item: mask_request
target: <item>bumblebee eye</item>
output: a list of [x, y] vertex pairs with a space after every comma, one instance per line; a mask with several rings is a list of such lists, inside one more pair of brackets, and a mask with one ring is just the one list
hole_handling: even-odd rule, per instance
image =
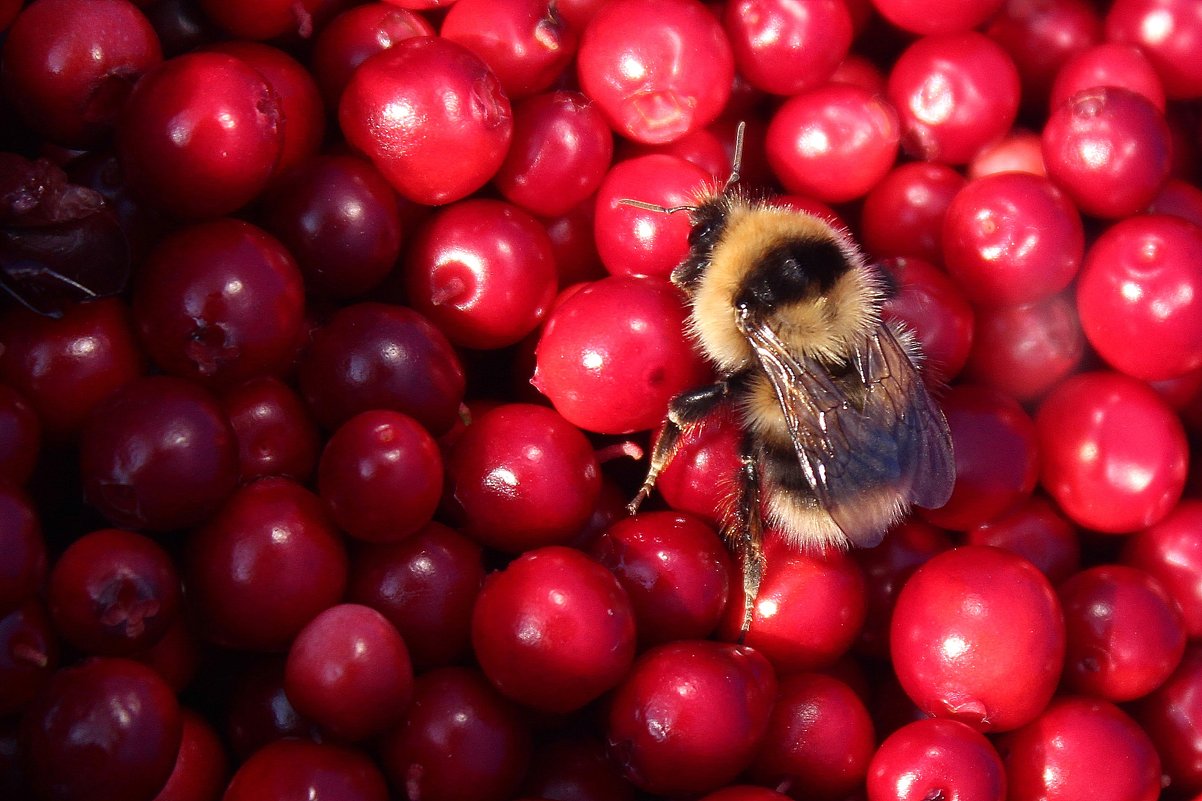
[[689, 246], [694, 248], [700, 245], [708, 247], [713, 244], [713, 241], [720, 227], [716, 222], [710, 221], [703, 221], [694, 226], [689, 233], [687, 241]]

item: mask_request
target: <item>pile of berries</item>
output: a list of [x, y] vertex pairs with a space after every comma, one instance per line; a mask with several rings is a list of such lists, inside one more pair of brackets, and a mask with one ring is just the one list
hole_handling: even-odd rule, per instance
[[[0, 798], [45, 801], [507, 801], [1182, 800], [1202, 798], [1202, 483], [1193, 449], [1202, 436], [1202, 2], [1172, 0], [0, 0], [0, 700]], [[799, 551], [767, 531], [767, 571], [744, 636], [741, 570], [722, 541], [743, 433], [731, 408], [689, 430], [642, 512], [626, 513], [670, 398], [714, 378], [685, 331], [686, 304], [667, 276], [689, 251], [690, 218], [624, 203], [685, 207], [728, 181], [739, 123], [746, 131], [739, 187], [846, 228], [897, 287], [882, 313], [912, 330], [926, 354], [920, 370], [950, 423], [958, 479], [946, 506], [913, 513], [872, 550]]]

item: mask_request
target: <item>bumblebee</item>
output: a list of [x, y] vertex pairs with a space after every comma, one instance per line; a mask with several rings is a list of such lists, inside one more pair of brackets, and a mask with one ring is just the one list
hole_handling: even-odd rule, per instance
[[949, 500], [955, 476], [951, 437], [945, 417], [921, 380], [921, 353], [915, 337], [899, 326], [882, 320], [881, 308], [891, 291], [891, 282], [866, 259], [847, 234], [815, 216], [746, 196], [736, 188], [743, 142], [740, 125], [731, 175], [722, 189], [703, 191], [694, 206], [666, 207], [629, 199], [622, 203], [665, 213], [687, 212], [690, 216], [689, 255], [673, 270], [670, 281], [686, 295], [690, 308], [686, 331], [717, 372], [716, 382], [675, 396], [653, 446], [647, 476], [628, 508], [634, 514], [675, 452], [683, 431], [702, 422], [725, 405], [732, 405], [742, 429], [741, 465], [725, 534], [742, 567], [744, 591], [743, 632], [749, 628], [764, 567], [762, 540], [765, 523], [798, 548], [873, 546], [914, 505], [937, 509]]

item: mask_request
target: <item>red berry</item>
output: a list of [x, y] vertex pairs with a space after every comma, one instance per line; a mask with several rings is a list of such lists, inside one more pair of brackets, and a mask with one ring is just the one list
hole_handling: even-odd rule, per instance
[[842, 0], [822, 0], [800, 3], [777, 0], [739, 0], [726, 4], [722, 18], [740, 74], [755, 88], [781, 95], [792, 95], [823, 83], [848, 53], [853, 37], [852, 17]]
[[1158, 522], [1127, 539], [1121, 555], [1122, 563], [1144, 570], [1160, 583], [1176, 603], [1181, 612], [1187, 634], [1192, 640], [1202, 636], [1202, 540], [1196, 536], [1202, 521], [1202, 501], [1190, 498], [1181, 502]]
[[1202, 95], [1202, 70], [1196, 58], [1202, 38], [1202, 9], [1188, 0], [1118, 0], [1110, 6], [1105, 18], [1105, 32], [1107, 40], [1135, 44], [1148, 56], [1164, 84], [1166, 93], [1170, 98], [1181, 99], [1195, 98]]
[[222, 801], [252, 801], [265, 798], [282, 798], [338, 799], [342, 801], [387, 801], [389, 796], [383, 776], [371, 759], [361, 752], [330, 744], [321, 744], [300, 740], [283, 740], [265, 746], [251, 755], [236, 771], [225, 791]]
[[951, 801], [1003, 801], [1006, 797], [1006, 777], [1001, 759], [990, 741], [972, 727], [958, 721], [938, 718], [931, 718], [910, 723], [891, 734], [873, 755], [868, 771], [867, 796], [870, 801], [925, 801], [934, 797]]
[[974, 336], [974, 311], [956, 285], [945, 272], [920, 258], [904, 257], [882, 259], [876, 263], [892, 280], [896, 290], [882, 307], [884, 320], [900, 323], [916, 337], [923, 355], [922, 368], [924, 379], [929, 387], [937, 387], [958, 375], [967, 360]]
[[991, 17], [1003, 4], [1003, 0], [961, 0], [951, 3], [928, 0], [873, 0], [873, 5], [883, 16], [895, 25], [911, 32], [924, 34], [965, 31], [975, 27]]
[[1049, 103], [1049, 108], [1056, 109], [1080, 91], [1107, 86], [1117, 86], [1137, 92], [1147, 98], [1160, 112], [1165, 110], [1165, 91], [1156, 70], [1144, 52], [1135, 45], [1116, 42], [1104, 42], [1081, 51], [1065, 62], [1056, 75]]
[[1170, 788], [1186, 794], [1202, 792], [1202, 648], [1195, 644], [1189, 647], [1178, 667], [1164, 684], [1147, 696], [1135, 703], [1132, 710], [1136, 719], [1156, 747]]
[[171, 776], [153, 801], [207, 801], [218, 798], [225, 788], [229, 772], [229, 761], [222, 743], [215, 731], [203, 717], [190, 709], [184, 708], [182, 712], [182, 735], [179, 749]]
[[878, 257], [916, 257], [933, 264], [942, 264], [942, 230], [947, 208], [966, 182], [960, 173], [942, 163], [910, 162], [897, 166], [880, 178], [864, 198], [860, 226], [862, 243], [869, 252]]
[[319, 444], [319, 435], [317, 427], [305, 405], [293, 388], [276, 377], [261, 376], [224, 389], [219, 398], [222, 408], [230, 423], [237, 441], [241, 481], [246, 482], [263, 476], [276, 475], [305, 481], [310, 478], [317, 464]]
[[1079, 570], [1081, 562], [1081, 549], [1077, 528], [1066, 519], [1052, 503], [1042, 496], [1035, 496], [1016, 509], [968, 530], [965, 534], [965, 544], [994, 546], [1012, 551], [1025, 558], [1045, 574], [1053, 585], [1057, 585]]
[[14, 608], [0, 615], [0, 715], [12, 716], [21, 714], [30, 703], [39, 696], [47, 683], [59, 668], [60, 654], [59, 639], [44, 604], [36, 598], [30, 598]]
[[24, 491], [11, 484], [0, 484], [0, 550], [6, 557], [0, 561], [0, 613], [6, 613], [16, 608], [23, 602], [41, 591], [47, 575], [47, 554], [38, 514], [33, 502]]

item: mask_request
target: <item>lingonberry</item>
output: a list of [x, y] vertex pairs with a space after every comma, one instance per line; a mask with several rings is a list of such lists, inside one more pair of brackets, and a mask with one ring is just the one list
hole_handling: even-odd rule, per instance
[[162, 637], [179, 612], [181, 604], [180, 578], [169, 554], [149, 537], [117, 529], [104, 529], [86, 534], [73, 542], [56, 560], [50, 574], [47, 598], [56, 629], [70, 644], [89, 655], [125, 656], [151, 645]]
[[[621, 162], [645, 155], [662, 154], [676, 157], [702, 168], [709, 176], [714, 185], [721, 186], [730, 175], [732, 151], [728, 150], [717, 128], [722, 123], [719, 121], [706, 128], [697, 130], [670, 142], [655, 144], [640, 143], [629, 140], [619, 140], [616, 161]], [[762, 137], [755, 137], [756, 131], [752, 130], [752, 138], [749, 143], [745, 129], [745, 147], [744, 152], [762, 150]], [[759, 181], [740, 168], [740, 180], [749, 185], [760, 185]]]
[[552, 217], [565, 214], [592, 196], [605, 176], [613, 156], [613, 135], [598, 108], [580, 92], [554, 91], [527, 98], [515, 107], [513, 136], [508, 153], [494, 178], [494, 185], [506, 199], [533, 214]]
[[1190, 99], [1202, 95], [1202, 69], [1195, 58], [1202, 40], [1202, 9], [1187, 0], [1118, 0], [1110, 6], [1105, 18], [1105, 35], [1107, 40], [1137, 45], [1151, 61], [1163, 83], [1167, 97], [1175, 99]]
[[1006, 798], [1006, 775], [1000, 756], [987, 738], [971, 727], [958, 721], [939, 718], [930, 718], [910, 723], [895, 731], [881, 743], [868, 768], [867, 785], [867, 801], [926, 801], [934, 798], [956, 801], [1002, 801]]
[[347, 556], [341, 536], [327, 516], [320, 499], [302, 486], [285, 478], [267, 477], [238, 489], [206, 524], [189, 535], [185, 558], [185, 576], [190, 604], [203, 634], [211, 641], [233, 648], [267, 651], [283, 649], [312, 618], [341, 599], [347, 580]]
[[708, 125], [718, 117], [729, 98], [734, 71], [734, 61], [729, 42], [716, 16], [698, 0], [615, 0], [602, 6], [594, 15], [581, 37], [576, 69], [582, 90], [595, 101], [615, 131], [630, 139], [650, 143], [669, 142]]
[[0, 616], [0, 715], [7, 716], [19, 715], [38, 695], [59, 666], [60, 650], [58, 636], [43, 602], [35, 598], [30, 598]]
[[337, 7], [335, 0], [266, 0], [252, 8], [230, 0], [199, 0], [199, 4], [207, 16], [228, 33], [238, 39], [267, 40], [290, 36], [309, 37], [318, 28], [330, 11]]
[[415, 679], [412, 703], [404, 722], [385, 734], [379, 744], [380, 762], [395, 792], [432, 801], [451, 801], [472, 798], [482, 801], [506, 801], [513, 797], [529, 765], [531, 746], [529, 723], [512, 703], [500, 695], [476, 669], [449, 667], [424, 672]]
[[440, 211], [423, 225], [407, 253], [403, 270], [409, 305], [432, 321], [455, 345], [479, 349], [494, 349], [514, 344], [534, 330], [546, 314], [556, 293], [557, 277], [551, 244], [544, 228], [531, 215], [506, 202], [488, 199], [475, 199], [458, 202]]
[[273, 376], [260, 376], [225, 388], [220, 392], [219, 399], [223, 411], [229, 420], [237, 442], [240, 480], [244, 483], [263, 476], [276, 475], [289, 477], [303, 482], [311, 477], [318, 461], [319, 434], [315, 423], [300, 397], [290, 385]]
[[748, 770], [748, 776], [759, 784], [781, 788], [805, 788], [806, 795], [816, 801], [845, 798], [863, 784], [875, 744], [873, 724], [864, 703], [847, 684], [827, 675], [801, 672], [782, 676], [762, 743]]
[[181, 711], [174, 693], [152, 669], [127, 659], [100, 658], [58, 671], [23, 717], [23, 758], [30, 784], [39, 797], [73, 801], [151, 801], [170, 777], [179, 747], [182, 729]]
[[993, 546], [1012, 551], [1028, 560], [1044, 574], [1053, 585], [1057, 585], [1079, 570], [1081, 562], [1081, 548], [1077, 530], [1050, 501], [1041, 496], [1035, 496], [1013, 510], [970, 529], [965, 534], [964, 544]]
[[4, 553], [4, 559], [0, 561], [0, 613], [6, 613], [41, 591], [47, 575], [47, 552], [38, 514], [33, 502], [23, 490], [10, 483], [0, 484], [0, 553]]
[[992, 16], [1003, 4], [1002, 0], [967, 0], [949, 5], [929, 0], [873, 0], [873, 5], [883, 17], [904, 30], [920, 34], [928, 34], [965, 31], [974, 28]]
[[861, 242], [871, 254], [878, 257], [916, 257], [933, 264], [942, 264], [942, 239], [943, 221], [951, 201], [966, 183], [963, 176], [949, 166], [932, 162], [909, 162], [893, 168], [876, 182], [864, 198], [860, 221]]
[[1100, 532], [1127, 533], [1149, 526], [1166, 517], [1183, 492], [1189, 453], [1180, 419], [1155, 391], [1135, 379], [1113, 372], [1089, 372], [1068, 377], [1049, 393], [1040, 406], [1035, 419], [1039, 443], [1041, 484], [1065, 513], [1077, 524]]
[[547, 318], [536, 352], [537, 365], [532, 381], [566, 419], [581, 428], [602, 433], [626, 433], [653, 428], [661, 422], [669, 400], [680, 392], [704, 383], [709, 372], [683, 333], [686, 310], [677, 291], [663, 279], [614, 276], [584, 286], [560, 303]]
[[24, 485], [32, 473], [38, 458], [42, 437], [41, 424], [35, 411], [23, 395], [11, 386], [0, 384], [0, 478], [15, 486]]
[[1181, 179], [1171, 177], [1152, 200], [1146, 210], [1147, 214], [1169, 215], [1183, 218], [1198, 226], [1202, 226], [1202, 189]]
[[[1004, 737], [999, 744], [1006, 768], [1010, 798], [1044, 798], [1056, 800], [1111, 798], [1135, 801], [1153, 801], [1160, 795], [1161, 761], [1149, 737], [1130, 717], [1108, 701], [1082, 696], [1065, 696], [1054, 700], [1038, 718]], [[1097, 769], [1101, 764], [1109, 767], [1104, 772]]]
[[632, 605], [640, 644], [649, 645], [680, 639], [703, 639], [714, 631], [726, 606], [733, 569], [727, 549], [712, 528], [691, 515], [660, 511], [622, 518], [609, 527], [590, 547], [590, 552], [616, 576], [625, 589]]
[[223, 744], [210, 724], [199, 714], [187, 708], [182, 708], [182, 736], [173, 771], [162, 789], [152, 801], [210, 801], [218, 798], [225, 789], [229, 773], [229, 761]]
[[885, 320], [900, 323], [917, 338], [923, 354], [922, 366], [924, 379], [930, 387], [939, 387], [954, 378], [965, 365], [974, 337], [974, 311], [960, 290], [944, 271], [921, 259], [910, 257], [880, 259], [877, 264], [891, 279], [895, 290], [883, 306], [882, 315]]
[[432, 522], [400, 542], [358, 545], [352, 549], [347, 594], [348, 600], [369, 606], [382, 613], [401, 632], [415, 669], [419, 671], [460, 663], [470, 651], [470, 616], [485, 575], [481, 546], [450, 528], [437, 522]]
[[1046, 178], [1046, 170], [1043, 160], [1041, 139], [1039, 135], [1024, 129], [1012, 129], [1011, 133], [981, 149], [967, 166], [968, 179], [972, 180], [996, 173], [1011, 172], [1022, 172]]
[[548, 89], [560, 76], [576, 53], [578, 36], [577, 29], [562, 18], [555, 3], [547, 0], [457, 0], [444, 17], [439, 35], [466, 47], [484, 60], [496, 75], [505, 93], [511, 98], [523, 97]]
[[897, 155], [900, 132], [897, 113], [883, 98], [851, 84], [827, 83], [789, 98], [773, 115], [766, 137], [765, 152], [773, 172], [788, 191], [835, 203], [857, 199], [869, 191], [891, 168]]
[[163, 531], [193, 525], [210, 516], [235, 487], [238, 476], [237, 447], [233, 431], [214, 396], [198, 384], [185, 379], [168, 376], [147, 376], [128, 383], [93, 410], [80, 437], [80, 468], [85, 496], [88, 502], [117, 526]]
[[339, 124], [349, 144], [370, 157], [380, 171], [399, 193], [422, 204], [437, 205], [460, 199], [480, 188], [494, 175], [503, 160], [513, 131], [511, 106], [496, 77], [483, 60], [461, 45], [442, 37], [420, 36], [406, 39], [368, 58], [353, 72], [339, 102]]
[[60, 145], [72, 148], [86, 148], [97, 144], [110, 134], [137, 79], [160, 63], [162, 56], [158, 36], [137, 5], [127, 0], [49, 0], [28, 6], [16, 19], [7, 34], [0, 63], [3, 85], [16, 110], [31, 129]]
[[1157, 580], [1174, 600], [1181, 611], [1187, 635], [1192, 639], [1202, 636], [1202, 543], [1197, 536], [1198, 526], [1202, 524], [1202, 501], [1191, 498], [1182, 501], [1158, 522], [1128, 538], [1121, 554], [1121, 562], [1147, 572]]
[[236, 219], [220, 219], [184, 227], [161, 239], [138, 273], [131, 310], [144, 348], [158, 367], [172, 374], [226, 385], [258, 375], [283, 373], [293, 362], [302, 334], [304, 319], [304, 291], [302, 277], [291, 255], [278, 240], [256, 226]]
[[563, 289], [572, 285], [594, 281], [605, 276], [605, 271], [596, 248], [594, 230], [595, 206], [593, 198], [588, 198], [564, 214], [541, 220], [550, 238], [555, 259], [559, 288]]
[[444, 335], [423, 316], [409, 308], [381, 303], [367, 302], [341, 307], [313, 333], [311, 343], [299, 362], [298, 386], [316, 420], [327, 429], [333, 429], [360, 412], [389, 408], [412, 416], [435, 435], [445, 432], [456, 421], [466, 381], [460, 360]]
[[302, 740], [283, 740], [265, 746], [250, 756], [235, 772], [224, 792], [223, 801], [252, 801], [256, 799], [297, 797], [315, 799], [336, 798], [342, 801], [386, 801], [389, 797], [385, 779], [373, 761], [364, 753], [337, 745], [315, 743]]
[[356, 604], [341, 604], [322, 611], [298, 633], [289, 648], [284, 677], [285, 692], [297, 711], [313, 720], [337, 738], [356, 741], [380, 734], [400, 722], [412, 695], [413, 673], [407, 649], [401, 635], [385, 617], [372, 608]]
[[626, 781], [608, 755], [603, 742], [590, 734], [583, 735], [557, 732], [557, 736], [546, 737], [537, 746], [532, 756], [530, 770], [521, 787], [530, 798], [560, 799], [564, 801], [635, 801], [635, 788]]
[[1006, 731], [1028, 723], [1041, 713], [1057, 687], [1064, 659], [1065, 633], [1062, 610], [1050, 583], [1034, 566], [1016, 554], [989, 546], [962, 546], [934, 556], [909, 578], [898, 597], [891, 625], [891, 653], [898, 680], [916, 704], [930, 715], [958, 720], [982, 731]]
[[1020, 78], [1023, 107], [1038, 113], [1043, 111], [1053, 84], [1065, 64], [1082, 52], [1098, 43], [1102, 35], [1102, 25], [1099, 11], [1087, 0], [1049, 0], [1038, 3], [1004, 3], [984, 29], [985, 33], [1004, 48], [1014, 61]]
[[1165, 92], [1157, 72], [1144, 52], [1135, 45], [1116, 42], [1104, 42], [1080, 51], [1065, 63], [1056, 74], [1049, 102], [1049, 108], [1056, 109], [1081, 91], [1099, 87], [1114, 86], [1125, 88], [1144, 96], [1162, 113], [1165, 109]]
[[411, 535], [429, 522], [437, 508], [443, 487], [442, 459], [436, 441], [415, 419], [400, 412], [379, 410], [360, 413], [335, 430], [324, 446], [318, 467], [317, 481], [318, 491], [336, 525], [353, 537], [371, 542], [395, 541]]
[[1170, 789], [1185, 794], [1202, 792], [1202, 647], [1191, 643], [1174, 673], [1158, 688], [1133, 705], [1132, 712], [1157, 749]]
[[476, 601], [472, 617], [472, 647], [485, 675], [504, 696], [536, 709], [562, 713], [577, 709], [613, 687], [627, 674], [634, 656], [636, 640], [634, 611], [625, 590], [610, 571], [581, 552], [560, 545], [529, 550], [509, 564], [504, 570], [489, 577]]
[[704, 425], [691, 427], [682, 434], [674, 457], [664, 469], [656, 484], [657, 490], [672, 509], [698, 516], [718, 528], [728, 524], [740, 466], [739, 447], [742, 432], [734, 411], [725, 410], [714, 414]]
[[391, 2], [369, 2], [345, 9], [324, 26], [314, 39], [310, 55], [310, 64], [327, 108], [337, 110], [343, 90], [357, 67], [370, 56], [403, 40], [417, 36], [432, 36], [435, 30], [425, 17]]
[[894, 64], [888, 78], [887, 97], [896, 110], [900, 122], [902, 147], [915, 157], [947, 164], [964, 164], [971, 160], [981, 148], [999, 138], [1011, 127], [1017, 115], [1020, 89], [1018, 71], [1008, 53], [991, 39], [973, 30], [928, 35], [909, 45]]
[[852, 18], [846, 4], [840, 0], [820, 0], [816, 2], [796, 3], [777, 0], [739, 0], [725, 5], [722, 20], [740, 74], [755, 88], [787, 97], [825, 82], [847, 54], [853, 38]]
[[213, 52], [193, 52], [169, 59], [144, 75], [128, 98], [117, 129], [118, 152], [127, 183], [144, 202], [157, 205], [176, 216], [187, 218], [217, 217], [238, 210], [264, 190], [282, 153], [284, 120], [280, 99], [264, 77], [248, 63], [231, 55]]

